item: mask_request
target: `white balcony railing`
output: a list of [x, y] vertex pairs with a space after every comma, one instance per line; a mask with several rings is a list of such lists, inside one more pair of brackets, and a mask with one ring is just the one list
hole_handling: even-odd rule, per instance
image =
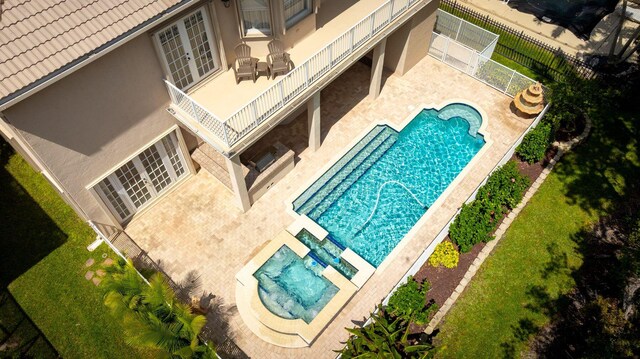
[[228, 118], [223, 121], [172, 84], [165, 80], [172, 102], [177, 108], [207, 129], [220, 141], [230, 147], [293, 100], [297, 96], [314, 84], [336, 65], [362, 46], [369, 40], [384, 30], [387, 25], [409, 10], [409, 8], [421, 0], [388, 0], [377, 8], [352, 27], [280, 79]]

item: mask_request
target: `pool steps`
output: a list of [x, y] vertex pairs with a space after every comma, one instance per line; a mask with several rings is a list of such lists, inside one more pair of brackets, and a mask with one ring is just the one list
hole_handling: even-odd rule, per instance
[[338, 162], [314, 183], [321, 183], [321, 186], [313, 186], [302, 195], [301, 198], [307, 197], [306, 201], [300, 206], [296, 206], [299, 213], [303, 213], [307, 215], [312, 219], [316, 219], [329, 208], [333, 201], [341, 195], [385, 153], [396, 141], [399, 133], [387, 126], [377, 126]]
[[334, 175], [340, 171], [347, 164], [364, 148], [368, 145], [384, 130], [386, 126], [376, 126], [368, 133], [352, 148], [343, 156], [328, 170], [319, 178], [301, 195], [293, 202], [295, 211], [299, 213], [304, 213], [303, 208], [308, 208], [307, 203], [309, 200], [313, 198], [313, 195], [332, 179]]
[[398, 133], [390, 128], [386, 135], [371, 143], [374, 143], [361, 152], [362, 156], [358, 158], [337, 175], [334, 177], [338, 182], [331, 188], [324, 191], [321, 196], [319, 192], [315, 195], [319, 198], [318, 204], [307, 215], [313, 219], [317, 219], [364, 174], [397, 142]]

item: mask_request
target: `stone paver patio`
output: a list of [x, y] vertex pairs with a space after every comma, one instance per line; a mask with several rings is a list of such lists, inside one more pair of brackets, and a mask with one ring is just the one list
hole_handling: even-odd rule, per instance
[[[337, 355], [331, 350], [340, 349], [349, 334], [343, 329], [361, 323], [369, 313], [390, 291], [461, 205], [532, 121], [518, 118], [510, 110], [510, 98], [462, 73], [427, 56], [402, 78], [391, 74], [386, 80], [380, 97], [373, 101], [367, 98], [370, 68], [360, 63], [356, 64], [321, 93], [323, 143], [319, 151], [303, 150], [293, 171], [276, 184], [245, 213], [236, 208], [231, 192], [204, 170], [188, 179], [129, 224], [125, 231], [176, 280], [180, 280], [190, 271], [196, 271], [202, 278], [204, 290], [217, 296], [227, 308], [230, 334], [238, 345], [250, 356], [256, 358], [332, 358]], [[460, 99], [477, 104], [488, 116], [487, 132], [493, 142], [445, 199], [442, 206], [433, 211], [430, 218], [384, 267], [379, 268], [361, 290], [353, 297], [309, 348], [299, 349], [280, 348], [262, 341], [249, 330], [237, 313], [235, 306], [235, 275], [263, 245], [295, 220], [285, 211], [291, 196], [350, 143], [374, 122], [385, 120], [399, 125], [419, 103], [433, 104]], [[305, 114], [294, 121], [307, 121]]]

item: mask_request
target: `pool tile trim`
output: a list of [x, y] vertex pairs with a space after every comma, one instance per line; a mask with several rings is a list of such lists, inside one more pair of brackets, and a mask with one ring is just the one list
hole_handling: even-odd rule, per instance
[[348, 262], [359, 271], [351, 278], [351, 282], [358, 287], [358, 289], [362, 288], [368, 280], [375, 272], [376, 268], [370, 264], [351, 249], [347, 247], [341, 254], [341, 258]]

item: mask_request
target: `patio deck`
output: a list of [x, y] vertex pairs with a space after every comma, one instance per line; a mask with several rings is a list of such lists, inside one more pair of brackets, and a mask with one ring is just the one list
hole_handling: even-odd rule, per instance
[[[187, 92], [194, 100], [209, 110], [221, 119], [226, 119], [247, 104], [274, 84], [275, 80], [269, 79], [265, 76], [260, 76], [254, 84], [251, 80], [245, 80], [236, 85], [235, 75], [232, 69], [227, 70], [195, 87]], [[372, 0], [360, 1], [346, 0], [337, 8], [344, 9], [339, 13], [335, 14], [335, 9], [331, 6], [321, 6], [318, 15], [318, 28], [311, 34], [293, 46], [288, 52], [294, 65], [298, 65], [326, 46], [354, 25], [354, 19], [361, 19], [384, 3], [384, 0]], [[266, 54], [258, 51], [253, 51], [252, 56], [260, 58], [260, 61], [266, 61]], [[224, 89], [225, 95], [220, 97], [220, 89]]]
[[[455, 212], [527, 127], [531, 121], [518, 118], [509, 109], [511, 98], [428, 56], [402, 77], [392, 75], [387, 78], [379, 98], [373, 101], [367, 98], [370, 68], [360, 63], [355, 64], [323, 91], [321, 97], [323, 142], [319, 151], [303, 150], [293, 171], [274, 186], [245, 213], [236, 208], [232, 196], [225, 187], [204, 170], [193, 176], [128, 225], [126, 232], [176, 280], [180, 280], [190, 271], [196, 271], [202, 278], [204, 291], [213, 293], [222, 301], [228, 314], [229, 331], [234, 340], [249, 356], [258, 358], [335, 358], [333, 350], [341, 348], [348, 335], [344, 328], [360, 324], [401, 278]], [[336, 316], [310, 347], [301, 349], [288, 349], [274, 346], [261, 340], [250, 331], [238, 314], [235, 305], [235, 275], [266, 243], [294, 221], [285, 209], [291, 196], [352, 141], [354, 137], [382, 118], [398, 125], [420, 103], [439, 103], [453, 99], [463, 99], [479, 105], [489, 117], [487, 131], [493, 143], [448, 196], [440, 208], [435, 209], [429, 220], [385, 266], [380, 268]]]

